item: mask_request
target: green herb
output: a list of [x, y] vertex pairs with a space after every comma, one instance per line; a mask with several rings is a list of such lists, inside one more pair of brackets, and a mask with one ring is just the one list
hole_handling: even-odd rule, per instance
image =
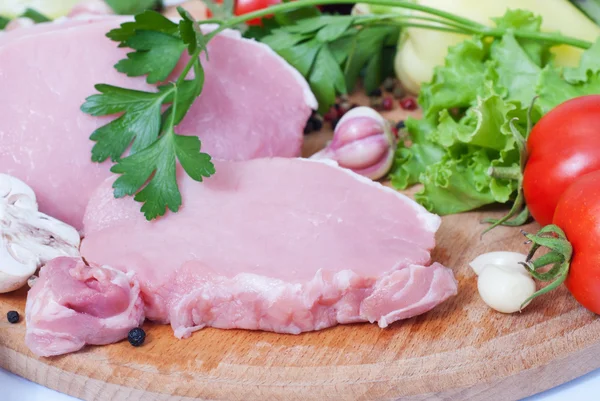
[[365, 79], [366, 89], [370, 91], [379, 85], [384, 78], [382, 63], [383, 47], [395, 48], [400, 28], [395, 25], [380, 25], [362, 29], [356, 27], [366, 19], [362, 17], [324, 15], [303, 19], [295, 24], [273, 29], [269, 35], [260, 40], [267, 44], [292, 65], [307, 79], [318, 101], [320, 112], [326, 112], [335, 102], [336, 96], [353, 90], [361, 72], [366, 69]]
[[[35, 23], [39, 23], [48, 22], [52, 20], [47, 16], [34, 9], [30, 8], [26, 8], [26, 10], [18, 17], [23, 18], [27, 18], [31, 19]], [[11, 19], [0, 15], [0, 31], [5, 29], [8, 24], [10, 23]]]
[[444, 65], [435, 69], [433, 80], [420, 88], [419, 101], [423, 108], [423, 120], [409, 119], [406, 124], [410, 143], [401, 143], [396, 153], [396, 159], [391, 175], [393, 185], [401, 189], [416, 183], [423, 183], [423, 189], [415, 195], [415, 199], [431, 211], [443, 215], [472, 210], [491, 203], [504, 203], [515, 199], [518, 195], [522, 156], [519, 143], [527, 137], [528, 110], [533, 98], [538, 97], [531, 112], [531, 123], [535, 123], [546, 112], [563, 101], [580, 95], [600, 92], [600, 41], [583, 54], [579, 68], [560, 69], [554, 66], [549, 58], [549, 44], [524, 37], [521, 32], [540, 33], [541, 19], [526, 11], [508, 11], [504, 17], [495, 20], [497, 27], [506, 30], [505, 34], [490, 42], [476, 36], [450, 48]]
[[125, 15], [131, 15], [140, 13], [150, 9], [155, 9], [161, 5], [161, 0], [105, 0], [107, 4], [111, 7], [116, 14]]
[[[189, 176], [199, 182], [215, 173], [210, 156], [200, 151], [201, 143], [197, 136], [184, 136], [176, 134], [174, 130], [201, 91], [204, 83], [204, 75], [199, 56], [200, 52], [206, 52], [206, 38], [201, 32], [198, 25], [184, 9], [180, 8], [179, 12], [183, 19], [177, 24], [155, 12], [149, 11], [137, 15], [134, 22], [123, 23], [121, 27], [110, 32], [107, 36], [136, 51], [127, 54], [127, 59], [119, 61], [114, 68], [129, 76], [147, 75], [147, 83], [163, 82], [169, 77], [185, 50], [192, 56], [178, 80], [159, 87], [156, 92], [144, 92], [101, 84], [95, 87], [101, 93], [90, 96], [82, 106], [83, 111], [94, 116], [113, 115], [121, 112], [121, 116], [96, 130], [89, 138], [96, 142], [92, 150], [92, 161], [103, 162], [109, 158], [116, 163], [110, 171], [121, 175], [113, 184], [115, 198], [135, 194], [135, 200], [143, 203], [141, 210], [149, 221], [164, 214], [167, 208], [175, 212], [180, 208], [182, 201], [177, 183], [176, 168], [178, 161]], [[191, 68], [195, 76], [193, 80], [184, 80]], [[122, 158], [128, 147], [130, 153]], [[162, 113], [165, 105], [170, 106]]]
[[8, 18], [1, 16], [0, 17], [0, 30], [6, 29], [5, 28], [11, 20]]
[[[208, 61], [207, 43], [223, 30], [237, 27], [247, 21], [274, 15], [275, 21], [268, 29], [249, 33], [270, 46], [291, 64], [307, 79], [319, 101], [319, 110], [325, 111], [334, 103], [336, 95], [353, 88], [359, 76], [364, 72], [366, 87], [375, 87], [390, 70], [384, 60], [391, 58], [401, 27], [414, 27], [477, 35], [471, 42], [455, 48], [449, 55], [446, 66], [438, 70], [435, 79], [421, 94], [421, 100], [428, 108], [425, 123], [410, 122], [413, 146], [399, 148], [394, 182], [405, 186], [419, 179], [427, 185], [419, 199], [435, 210], [444, 201], [448, 212], [471, 208], [493, 201], [506, 201], [515, 187], [508, 179], [484, 177], [486, 167], [514, 167], [518, 162], [513, 141], [507, 134], [507, 119], [524, 115], [521, 104], [531, 94], [527, 87], [543, 64], [548, 46], [562, 43], [588, 49], [590, 43], [556, 34], [539, 32], [534, 18], [526, 14], [514, 13], [497, 22], [497, 27], [491, 28], [459, 16], [413, 3], [394, 0], [362, 0], [363, 3], [421, 11], [420, 15], [337, 16], [316, 14], [313, 7], [323, 4], [347, 4], [348, 0], [301, 0], [288, 2], [236, 17], [230, 15], [231, 1], [227, 1], [223, 17], [197, 22], [182, 8], [177, 8], [183, 20], [176, 24], [154, 11], [145, 11], [106, 35], [111, 39], [133, 50], [114, 67], [128, 76], [145, 76], [148, 83], [164, 83], [152, 93], [100, 84], [95, 87], [100, 93], [90, 96], [82, 106], [83, 111], [94, 116], [119, 115], [116, 119], [96, 130], [90, 138], [96, 143], [92, 150], [92, 160], [100, 163], [109, 159], [116, 163], [110, 170], [119, 175], [113, 185], [115, 197], [134, 195], [147, 219], [152, 220], [169, 210], [177, 212], [182, 202], [177, 182], [177, 163], [194, 180], [201, 181], [215, 172], [210, 156], [201, 152], [201, 141], [196, 137], [175, 134], [175, 129], [202, 91], [204, 76], [199, 56], [203, 53]], [[510, 65], [503, 66], [501, 58], [515, 50], [521, 49], [518, 73], [504, 80], [494, 78], [495, 71], [491, 64], [508, 74]], [[167, 82], [186, 49], [190, 59], [175, 81]], [[217, 28], [205, 35], [200, 31], [200, 24], [216, 24]], [[454, 108], [469, 109], [457, 120], [447, 109]], [[577, 81], [575, 90], [589, 90], [591, 83]], [[582, 69], [570, 73], [575, 77], [583, 74]], [[296, 12], [304, 16], [299, 19], [292, 18]], [[193, 69], [194, 79], [185, 79]], [[546, 104], [556, 101], [546, 95]], [[487, 37], [496, 38], [490, 47]], [[501, 138], [494, 130], [499, 125]], [[447, 144], [444, 148], [433, 141]]]
[[39, 23], [48, 22], [52, 20], [43, 14], [31, 8], [27, 8], [23, 14], [22, 13], [21, 17], [28, 18], [32, 20], [36, 23]]

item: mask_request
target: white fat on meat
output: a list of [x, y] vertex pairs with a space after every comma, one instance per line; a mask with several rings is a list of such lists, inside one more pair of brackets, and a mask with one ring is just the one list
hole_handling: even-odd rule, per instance
[[60, 257], [52, 260], [40, 269], [40, 275], [29, 292], [27, 300], [25, 314], [27, 329], [25, 340], [27, 346], [36, 354], [42, 356], [53, 356], [78, 351], [87, 344], [101, 345], [113, 343], [126, 338], [131, 328], [141, 325], [144, 320], [144, 309], [139, 286], [132, 272], [127, 273], [104, 266], [88, 266], [80, 258]]
[[[147, 84], [144, 77], [129, 77], [115, 70], [114, 65], [131, 51], [106, 38], [106, 33], [132, 18], [84, 14], [80, 17], [66, 18], [58, 22], [45, 23], [4, 33], [0, 38], [0, 87], [4, 93], [11, 93], [0, 100], [0, 141], [0, 170], [27, 182], [36, 192], [41, 211], [81, 230], [84, 211], [93, 190], [110, 175], [111, 161], [99, 164], [91, 162], [91, 150], [94, 144], [89, 138], [95, 129], [113, 120], [114, 116], [92, 117], [79, 110], [86, 97], [98, 93], [93, 86], [103, 83], [137, 90], [156, 91], [156, 86]], [[181, 135], [198, 135], [202, 142], [202, 149], [215, 159], [240, 160], [271, 156], [290, 157], [300, 156], [305, 124], [317, 103], [306, 80], [282, 58], [264, 44], [241, 37], [240, 32], [228, 30], [217, 35], [208, 45], [210, 60], [202, 59], [206, 77], [203, 92], [176, 130]], [[181, 70], [186, 59], [176, 69]]]
[[456, 293], [458, 287], [451, 270], [429, 259], [441, 219], [404, 195], [333, 164], [297, 158], [266, 158], [247, 161], [215, 161], [216, 174], [202, 183], [194, 182], [180, 170], [178, 177], [185, 205], [179, 211], [148, 222], [139, 209], [141, 205], [130, 198], [115, 199], [111, 188], [113, 177], [104, 182], [91, 198], [84, 220], [85, 236], [81, 247], [83, 258], [93, 263], [110, 266], [128, 274], [134, 273], [144, 300], [145, 316], [150, 320], [171, 325], [177, 338], [184, 338], [202, 327], [235, 328], [297, 334], [345, 323], [376, 322], [383, 328], [396, 321], [427, 312]]
[[35, 194], [31, 188], [23, 182], [9, 175], [0, 174], [0, 293], [10, 292], [23, 286], [38, 268], [55, 257], [64, 256], [79, 256], [80, 235], [74, 228], [39, 211]]

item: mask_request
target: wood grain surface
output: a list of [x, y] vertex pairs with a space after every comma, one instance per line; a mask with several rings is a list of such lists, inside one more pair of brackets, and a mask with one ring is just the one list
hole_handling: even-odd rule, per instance
[[[378, 401], [404, 400], [511, 401], [548, 389], [600, 367], [600, 320], [577, 304], [563, 287], [552, 295], [537, 299], [520, 314], [505, 315], [492, 311], [478, 298], [476, 277], [467, 263], [485, 251], [506, 250], [525, 252], [529, 249], [518, 229], [501, 227], [480, 238], [484, 226], [479, 223], [482, 216], [499, 215], [502, 211], [489, 210], [444, 217], [432, 258], [452, 268], [459, 283], [459, 294], [426, 314], [396, 323], [385, 329], [369, 324], [344, 325], [321, 331], [294, 335], [236, 330], [203, 329], [185, 340], [176, 340], [170, 327], [146, 323], [148, 337], [143, 347], [133, 348], [125, 341], [104, 347], [89, 347], [77, 353], [51, 358], [37, 358], [24, 345], [25, 324], [10, 325], [2, 318], [0, 325], [0, 367], [48, 387], [88, 401], [220, 400], [233, 401]], [[24, 289], [11, 294], [0, 295], [0, 314], [15, 309], [23, 315], [26, 293]], [[311, 154], [322, 147], [331, 134], [326, 129], [319, 133], [307, 135], [305, 155]], [[406, 115], [397, 109], [386, 116], [396, 120]], [[539, 227], [530, 224], [525, 229], [533, 232]]]

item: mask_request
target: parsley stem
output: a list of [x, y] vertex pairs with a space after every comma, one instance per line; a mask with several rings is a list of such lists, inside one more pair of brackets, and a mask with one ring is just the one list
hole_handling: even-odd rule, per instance
[[178, 78], [176, 82], [176, 84], [178, 87], [183, 84], [183, 83], [187, 76], [189, 72], [194, 66], [196, 64], [200, 62], [199, 59], [202, 49], [200, 47], [195, 50], [193, 54], [190, 55], [190, 59], [182, 71]]
[[305, 7], [324, 5], [358, 3], [358, 2], [368, 4], [386, 6], [409, 9], [423, 12], [427, 14], [434, 15], [462, 25], [482, 30], [486, 27], [485, 26], [469, 19], [434, 8], [408, 2], [393, 0], [299, 0], [291, 2], [282, 3], [275, 5], [227, 20], [208, 36], [212, 37], [228, 28], [234, 27], [249, 20], [257, 18], [261, 18], [274, 13], [291, 11]]
[[[471, 34], [479, 32], [479, 30], [472, 27], [468, 27], [456, 23], [444, 21], [437, 18], [414, 16], [399, 16], [396, 14], [386, 14], [388, 15], [366, 16], [355, 21], [354, 21], [353, 25], [359, 25], [371, 24], [379, 22], [383, 22], [389, 24], [398, 25], [402, 27], [409, 27], [429, 29], [453, 33], [464, 34]], [[426, 24], [422, 24], [417, 21], [431, 22], [442, 25]]]
[[[540, 40], [555, 45], [568, 45], [583, 49], [589, 49], [592, 45], [592, 43], [587, 41], [578, 39], [571, 37], [553, 33], [525, 31], [523, 30], [515, 29], [510, 32], [517, 38], [525, 39]], [[479, 33], [484, 36], [490, 36], [500, 38], [508, 31], [504, 29], [494, 28], [485, 28]]]
[[[354, 24], [359, 25], [366, 23], [378, 22], [380, 21], [384, 22], [391, 21], [395, 22], [406, 21], [406, 23], [412, 23], [412, 21], [420, 21], [431, 22], [441, 24], [439, 27], [446, 27], [455, 28], [460, 32], [472, 32], [477, 31], [472, 27], [466, 26], [459, 23], [442, 20], [437, 18], [415, 15], [400, 16], [397, 14], [381, 14], [372, 16], [371, 15], [362, 17], [356, 20]], [[433, 25], [430, 29], [436, 29]]]
[[[499, 38], [506, 34], [507, 30], [499, 28], [490, 28], [484, 25], [466, 18], [434, 8], [408, 2], [395, 0], [299, 0], [279, 4], [246, 14], [232, 18], [223, 22], [219, 23], [219, 27], [207, 35], [209, 40], [225, 29], [232, 28], [250, 20], [281, 12], [293, 11], [305, 7], [336, 4], [361, 3], [407, 9], [421, 12], [441, 18], [438, 22], [446, 25], [446, 27], [431, 25], [410, 24], [406, 23], [399, 25], [466, 34], [476, 34], [484, 36]], [[555, 45], [568, 45], [579, 48], [586, 49], [591, 47], [593, 43], [555, 33], [533, 32], [516, 29], [510, 29], [516, 38], [539, 40]], [[406, 18], [400, 15], [393, 19], [386, 16], [386, 20]]]

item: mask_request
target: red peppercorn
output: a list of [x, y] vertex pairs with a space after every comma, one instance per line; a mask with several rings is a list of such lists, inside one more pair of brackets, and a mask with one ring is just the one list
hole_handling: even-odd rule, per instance
[[393, 107], [394, 103], [392, 98], [390, 97], [384, 97], [382, 102], [382, 106], [383, 110], [388, 111], [393, 109]]
[[393, 134], [396, 139], [398, 138], [398, 128], [397, 128], [394, 126], [393, 125], [391, 129]]
[[331, 107], [329, 111], [328, 112], [324, 114], [323, 119], [326, 121], [332, 121], [338, 118], [339, 118], [338, 110], [339, 106], [339, 105], [336, 104], [336, 106]]
[[349, 102], [345, 101], [341, 103], [340, 103], [338, 108], [337, 109], [339, 119], [351, 109], [351, 105]]
[[416, 109], [418, 107], [417, 103], [415, 99], [411, 97], [408, 97], [403, 99], [399, 102], [402, 109], [411, 111]]

